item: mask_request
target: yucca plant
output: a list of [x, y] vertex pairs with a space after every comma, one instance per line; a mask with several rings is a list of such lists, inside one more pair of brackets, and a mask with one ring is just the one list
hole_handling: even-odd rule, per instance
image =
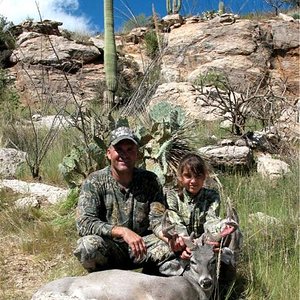
[[176, 176], [176, 172], [179, 161], [183, 155], [195, 149], [190, 145], [193, 138], [189, 132], [193, 132], [189, 128], [193, 125], [186, 122], [184, 111], [179, 107], [174, 107], [169, 103], [163, 101], [153, 106], [149, 111], [149, 118], [151, 126], [141, 126], [136, 130], [141, 143], [142, 160], [141, 165], [147, 169], [151, 170], [157, 174], [163, 184], [173, 184], [174, 180]]

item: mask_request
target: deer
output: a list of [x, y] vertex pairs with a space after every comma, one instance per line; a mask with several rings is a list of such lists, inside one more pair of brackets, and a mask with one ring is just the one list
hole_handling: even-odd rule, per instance
[[[101, 300], [105, 299], [118, 300], [184, 300], [208, 300], [212, 295], [216, 282], [216, 256], [212, 246], [205, 243], [203, 237], [194, 240], [193, 234], [188, 237], [184, 237], [185, 244], [191, 249], [192, 253], [190, 261], [183, 265], [181, 275], [169, 277], [149, 275], [135, 271], [114, 269], [95, 272], [82, 276], [61, 278], [48, 283], [43, 286], [32, 296], [32, 300]], [[168, 231], [174, 227], [171, 225], [163, 230], [163, 235], [168, 235]]]
[[165, 277], [149, 275], [133, 271], [115, 269], [90, 273], [84, 276], [72, 277], [67, 277], [55, 280], [43, 286], [33, 295], [32, 300], [49, 300], [53, 299], [70, 300], [86, 300], [90, 299], [97, 300], [109, 299], [116, 300], [156, 300], [160, 299], [169, 300], [186, 300], [191, 299], [208, 300], [212, 294], [214, 286], [214, 282], [215, 264], [216, 258], [211, 246], [206, 244], [202, 245], [195, 244], [190, 263], [180, 276]]

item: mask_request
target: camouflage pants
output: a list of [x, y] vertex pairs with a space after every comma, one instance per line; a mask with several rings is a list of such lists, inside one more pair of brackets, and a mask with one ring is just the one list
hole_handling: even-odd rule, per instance
[[144, 237], [143, 236], [147, 249], [147, 253], [140, 261], [136, 261], [132, 254], [130, 249], [126, 243], [108, 238], [95, 235], [90, 235], [82, 237], [77, 241], [77, 246], [74, 252], [74, 254], [78, 259], [86, 270], [90, 272], [116, 268], [121, 269], [132, 269], [146, 266], [146, 268], [151, 269], [151, 267], [158, 266], [163, 262], [173, 257], [173, 254], [166, 243], [157, 238], [153, 233]]

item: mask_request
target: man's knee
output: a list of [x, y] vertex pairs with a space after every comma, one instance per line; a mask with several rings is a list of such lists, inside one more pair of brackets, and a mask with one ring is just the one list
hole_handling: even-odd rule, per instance
[[147, 253], [150, 260], [159, 264], [160, 263], [174, 256], [174, 254], [170, 249], [168, 245], [168, 244], [163, 241], [159, 240], [156, 244], [152, 246], [147, 249]]
[[83, 266], [86, 269], [90, 272], [96, 271], [101, 269], [105, 269], [108, 263], [108, 252], [105, 241], [102, 237], [95, 235], [90, 235], [79, 238], [77, 242], [77, 246], [73, 253], [76, 256]]

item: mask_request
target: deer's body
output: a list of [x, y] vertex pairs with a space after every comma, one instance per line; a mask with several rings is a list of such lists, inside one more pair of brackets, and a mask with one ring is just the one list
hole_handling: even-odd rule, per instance
[[182, 276], [164, 277], [148, 275], [132, 271], [116, 270], [117, 269], [91, 273], [85, 276], [75, 277], [66, 277], [51, 282], [42, 287], [33, 295], [32, 300], [48, 300], [52, 299], [61, 300], [80, 300], [102, 300], [106, 299], [117, 300], [187, 300], [204, 300], [209, 299], [212, 293], [214, 285], [214, 276], [215, 270], [214, 266], [215, 258], [211, 247], [207, 245], [200, 245], [194, 250], [189, 266], [184, 270]]
[[102, 299], [125, 300], [159, 300], [172, 300], [176, 299], [180, 300], [197, 299], [209, 299], [197, 284], [192, 283], [186, 278], [181, 276], [165, 277], [152, 276], [136, 272], [120, 270], [110, 270], [91, 273], [85, 276], [79, 277], [68, 277], [56, 280], [46, 285], [37, 292], [32, 299], [54, 299], [65, 296], [65, 299], [78, 299], [82, 300], [93, 299], [98, 300]]

